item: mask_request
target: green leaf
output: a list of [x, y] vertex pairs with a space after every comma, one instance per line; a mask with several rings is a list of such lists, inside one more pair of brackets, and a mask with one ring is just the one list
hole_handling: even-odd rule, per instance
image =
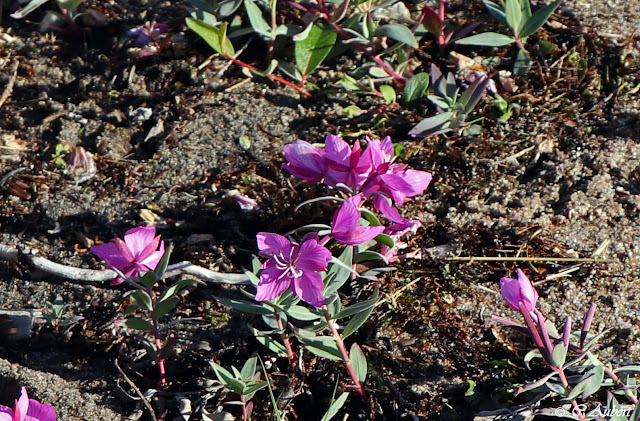
[[377, 242], [386, 245], [391, 248], [395, 247], [395, 243], [392, 237], [386, 234], [382, 233], [378, 235], [373, 239]]
[[396, 93], [393, 87], [389, 85], [383, 85], [379, 87], [379, 89], [382, 94], [384, 99], [387, 104], [391, 104], [396, 102]]
[[231, 15], [242, 5], [243, 1], [241, 0], [226, 0], [219, 3], [218, 12], [221, 17], [227, 17]]
[[365, 380], [367, 375], [367, 361], [365, 356], [363, 352], [357, 343], [353, 343], [350, 350], [349, 355], [350, 360], [356, 374], [357, 379], [363, 384]]
[[596, 365], [591, 371], [592, 375], [588, 378], [589, 380], [586, 384], [580, 396], [581, 399], [584, 400], [598, 391], [602, 385], [604, 377], [604, 365]]
[[165, 300], [157, 302], [155, 307], [153, 310], [153, 316], [156, 320], [165, 315], [174, 309], [181, 300], [177, 297], [172, 297]]
[[245, 363], [241, 371], [241, 378], [244, 380], [251, 380], [254, 376], [256, 372], [257, 362], [257, 355], [255, 352]]
[[525, 39], [539, 30], [544, 24], [560, 4], [562, 0], [557, 0], [552, 3], [536, 11], [524, 24], [521, 31], [518, 35], [521, 40]]
[[345, 403], [347, 398], [348, 398], [349, 394], [348, 392], [344, 392], [334, 401], [333, 401], [327, 411], [324, 415], [321, 421], [331, 421]]
[[206, 285], [205, 283], [199, 280], [191, 279], [183, 280], [177, 282], [173, 284], [164, 291], [158, 299], [158, 301], [163, 301], [174, 296], [182, 289], [190, 285]]
[[[507, 20], [504, 9], [499, 5], [490, 1], [485, 0], [483, 2], [485, 6], [492, 15], [501, 23], [508, 26]], [[524, 0], [528, 2], [530, 0]]]
[[360, 252], [355, 256], [354, 257], [354, 262], [359, 263], [369, 261], [375, 261], [380, 260], [386, 263], [388, 263], [387, 259], [385, 256], [378, 252], [370, 251], [362, 251], [364, 252]]
[[376, 35], [381, 36], [385, 36], [394, 40], [408, 45], [414, 48], [418, 48], [418, 44], [416, 39], [414, 35], [409, 28], [403, 25], [393, 23], [384, 25], [378, 27], [376, 31]]
[[149, 271], [140, 276], [138, 280], [143, 286], [149, 289], [153, 288], [159, 280], [159, 279], [153, 271]]
[[342, 333], [342, 338], [344, 339], [357, 331], [366, 321], [370, 315], [373, 310], [375, 306], [371, 306], [371, 307], [355, 315], [349, 322]]
[[152, 310], [153, 309], [153, 305], [151, 297], [145, 292], [143, 291], [136, 291], [131, 294], [131, 296], [140, 307], [140, 308], [148, 310]]
[[153, 325], [148, 320], [134, 317], [130, 318], [128, 318], [125, 323], [125, 324], [128, 328], [147, 331], [152, 331], [153, 329]]
[[287, 356], [287, 351], [284, 345], [280, 343], [275, 340], [269, 335], [259, 331], [252, 327], [251, 329], [256, 339], [259, 342], [273, 352], [281, 356]]
[[23, 18], [47, 2], [47, 0], [31, 0], [27, 5], [12, 14], [11, 17], [15, 19], [19, 19]]
[[226, 388], [235, 393], [240, 394], [244, 391], [244, 387], [243, 383], [235, 378], [232, 373], [231, 373], [223, 367], [219, 365], [214, 362], [210, 362], [210, 366], [211, 365], [218, 379]]
[[271, 40], [274, 36], [271, 32], [271, 27], [264, 18], [262, 12], [258, 6], [254, 2], [250, 0], [244, 0], [244, 4], [251, 26], [255, 32], [261, 36], [265, 40]]
[[[506, 0], [505, 7], [505, 14], [508, 26], [513, 30], [517, 31], [520, 27], [520, 25], [522, 18], [522, 11], [521, 7], [520, 0]], [[524, 0], [528, 2], [530, 0]]]
[[563, 343], [559, 343], [555, 345], [551, 356], [551, 360], [554, 365], [559, 368], [562, 368], [565, 362], [566, 358], [566, 349]]
[[283, 309], [291, 318], [302, 321], [311, 321], [319, 319], [321, 316], [305, 307], [300, 306], [296, 305], [291, 305], [289, 306], [282, 306]]
[[295, 42], [294, 50], [297, 67], [304, 75], [307, 75], [315, 70], [327, 56], [333, 47], [337, 38], [337, 34], [333, 29], [322, 27], [318, 24], [314, 23], [307, 37], [300, 41]]
[[171, 254], [173, 249], [173, 245], [169, 244], [164, 253], [160, 261], [156, 267], [153, 272], [156, 276], [158, 280], [162, 279], [166, 271]]
[[347, 246], [337, 260], [334, 256], [326, 276], [330, 279], [326, 284], [323, 294], [326, 297], [336, 292], [340, 287], [345, 284], [353, 272], [352, 268], [353, 258], [353, 247]]
[[428, 89], [430, 77], [428, 73], [423, 72], [413, 76], [408, 82], [405, 87], [402, 96], [402, 101], [403, 105], [408, 105], [423, 98]]
[[187, 26], [201, 37], [218, 53], [226, 57], [232, 57], [235, 53], [233, 46], [226, 34], [228, 24], [224, 22], [218, 27], [214, 27], [205, 23], [203, 21], [191, 18], [186, 18], [186, 22]]
[[73, 10], [77, 8], [83, 0], [70, 0], [66, 1], [60, 2], [59, 3], [60, 8], [69, 10]]
[[256, 392], [266, 387], [267, 387], [267, 381], [250, 381], [252, 382], [245, 383], [244, 386], [243, 395], [245, 396], [245, 400], [251, 400]]
[[473, 45], [489, 47], [499, 47], [503, 46], [508, 45], [515, 42], [515, 39], [513, 37], [493, 32], [486, 32], [461, 39], [456, 41], [456, 44], [463, 45]]
[[443, 112], [431, 117], [424, 119], [421, 121], [409, 131], [409, 135], [413, 137], [424, 137], [441, 133], [443, 133], [450, 130], [450, 126], [454, 115], [450, 112]]
[[253, 314], [264, 315], [272, 314], [272, 310], [261, 305], [252, 303], [244, 300], [222, 298], [220, 297], [214, 297], [217, 301], [234, 309], [239, 311]]
[[524, 75], [528, 73], [531, 69], [532, 61], [528, 53], [524, 49], [519, 49], [514, 61], [513, 69], [513, 73], [517, 75]]
[[327, 340], [324, 340], [297, 335], [296, 336], [301, 344], [308, 350], [313, 353], [321, 357], [337, 361], [342, 360], [342, 354], [334, 340], [328, 340], [334, 338], [327, 338]]
[[350, 306], [344, 309], [334, 316], [333, 319], [335, 320], [347, 317], [373, 308], [377, 304], [379, 297], [379, 292], [376, 286], [373, 296], [368, 300], [357, 303]]

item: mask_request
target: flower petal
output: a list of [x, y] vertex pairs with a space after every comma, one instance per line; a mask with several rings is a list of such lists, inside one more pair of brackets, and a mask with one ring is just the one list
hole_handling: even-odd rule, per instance
[[331, 228], [332, 232], [337, 231], [345, 231], [357, 227], [360, 216], [360, 212], [358, 208], [362, 203], [364, 199], [361, 193], [346, 200], [340, 207], [334, 216]]
[[519, 284], [517, 280], [512, 278], [504, 277], [500, 279], [500, 287], [502, 296], [507, 303], [511, 308], [515, 310], [519, 310], [518, 304], [521, 300], [520, 293], [520, 288]]
[[257, 287], [257, 292], [255, 298], [255, 300], [259, 301], [272, 300], [280, 296], [288, 289], [291, 284], [291, 279], [287, 276], [278, 280], [278, 274], [274, 272], [265, 274], [266, 270], [260, 275], [260, 281]]
[[282, 167], [295, 176], [301, 179], [313, 182], [319, 182], [324, 176], [326, 170], [325, 153], [323, 149], [316, 147], [305, 141], [298, 140], [293, 144], [289, 144], [284, 147], [284, 155], [288, 163]]
[[359, 227], [346, 231], [332, 232], [332, 236], [339, 242], [346, 245], [359, 245], [371, 240], [384, 231], [385, 227], [381, 226], [367, 227], [361, 226], [357, 226]]
[[105, 244], [93, 246], [89, 250], [98, 257], [103, 260], [108, 264], [120, 270], [121, 270], [133, 261], [127, 257], [122, 255], [121, 250], [113, 243], [105, 243]]
[[533, 286], [531, 282], [521, 269], [516, 269], [520, 291], [521, 299], [529, 311], [532, 311], [536, 304], [539, 297], [537, 292]]
[[131, 229], [126, 232], [124, 237], [124, 241], [135, 256], [139, 256], [145, 249], [149, 244], [153, 242], [156, 235], [156, 228], [152, 226], [153, 227], [139, 227]]
[[270, 257], [276, 254], [282, 253], [287, 256], [290, 255], [292, 245], [290, 241], [285, 237], [277, 234], [264, 232], [259, 232], [256, 236], [258, 246], [261, 255]]
[[55, 410], [51, 405], [43, 404], [33, 399], [29, 399], [29, 406], [26, 418], [26, 421], [56, 421], [57, 416]]
[[321, 307], [324, 303], [324, 297], [322, 294], [324, 287], [324, 283], [321, 276], [315, 272], [305, 272], [303, 275], [293, 280], [292, 286], [293, 294], [314, 307]]
[[388, 199], [384, 196], [379, 193], [374, 195], [373, 202], [374, 208], [381, 212], [385, 217], [393, 222], [398, 223], [403, 223], [407, 221], [407, 219], [401, 217], [397, 208], [390, 203]]
[[13, 421], [14, 417], [14, 413], [12, 409], [5, 406], [0, 406], [0, 421]]
[[328, 249], [321, 245], [315, 240], [307, 240], [301, 244], [296, 263], [296, 269], [299, 269], [305, 272], [308, 271], [325, 271], [332, 256], [332, 254]]
[[19, 399], [15, 401], [14, 416], [14, 420], [19, 421], [23, 421], [27, 414], [29, 403], [27, 392], [25, 387], [21, 387], [21, 395]]
[[[158, 251], [158, 247], [160, 243], [160, 236], [156, 236], [136, 257], [136, 261], [141, 263], [156, 255]], [[162, 241], [161, 250], [164, 250], [164, 243]], [[157, 259], [156, 266], [158, 261], [161, 259]]]

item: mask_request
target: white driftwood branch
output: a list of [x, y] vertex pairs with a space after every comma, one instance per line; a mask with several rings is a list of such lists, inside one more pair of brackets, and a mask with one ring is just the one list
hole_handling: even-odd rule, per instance
[[[53, 262], [43, 257], [37, 256], [26, 250], [24, 251], [15, 248], [0, 244], [0, 260], [17, 261], [22, 259], [28, 263], [31, 267], [56, 276], [70, 280], [84, 282], [103, 282], [110, 281], [117, 277], [116, 273], [109, 269], [101, 270], [84, 269], [68, 266]], [[193, 264], [187, 261], [183, 261], [168, 266], [164, 276], [166, 278], [184, 274], [191, 275], [206, 282], [214, 284], [249, 284], [249, 278], [243, 274], [222, 273], [207, 269]]]

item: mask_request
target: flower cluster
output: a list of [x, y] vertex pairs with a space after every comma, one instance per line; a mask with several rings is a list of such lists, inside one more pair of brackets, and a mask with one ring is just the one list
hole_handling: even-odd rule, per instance
[[[367, 147], [362, 151], [359, 141], [350, 146], [343, 139], [329, 134], [325, 140], [325, 147], [321, 148], [301, 140], [285, 146], [284, 153], [287, 163], [282, 167], [294, 176], [312, 182], [321, 182], [346, 194], [346, 198], [334, 215], [330, 231], [330, 237], [347, 246], [359, 246], [370, 241], [383, 234], [394, 242], [393, 246], [383, 245], [379, 255], [390, 264], [398, 260], [398, 250], [405, 245], [401, 240], [407, 235], [416, 231], [421, 222], [402, 218], [397, 208], [426, 189], [432, 178], [430, 173], [407, 168], [405, 164], [396, 163], [394, 146], [389, 136], [382, 140], [366, 137]], [[291, 285], [293, 294], [317, 308], [324, 304], [322, 276], [317, 272], [325, 271], [332, 255], [323, 245], [329, 238], [319, 240], [315, 238], [306, 240], [300, 245], [276, 234], [259, 233], [257, 238], [260, 254], [270, 258], [262, 267], [256, 300], [260, 301], [275, 299], [284, 293]], [[369, 199], [375, 209], [393, 223], [390, 227], [363, 222], [361, 207]]]
[[432, 176], [429, 172], [407, 169], [407, 165], [394, 162], [395, 156], [393, 144], [389, 136], [379, 140], [366, 137], [367, 147], [363, 152], [358, 141], [351, 147], [343, 139], [329, 134], [325, 139], [325, 149], [315, 146], [305, 141], [299, 140], [292, 144], [285, 146], [284, 152], [287, 163], [282, 167], [298, 178], [312, 182], [323, 182], [331, 187], [345, 189], [354, 195], [361, 193], [373, 199], [373, 207], [393, 222], [403, 222], [393, 204], [401, 206], [411, 198], [423, 192], [431, 182]]
[[27, 393], [26, 388], [22, 386], [20, 398], [16, 400], [13, 409], [2, 405], [0, 405], [0, 421], [56, 421], [57, 417], [54, 409], [51, 405], [43, 404], [33, 399], [29, 399]]

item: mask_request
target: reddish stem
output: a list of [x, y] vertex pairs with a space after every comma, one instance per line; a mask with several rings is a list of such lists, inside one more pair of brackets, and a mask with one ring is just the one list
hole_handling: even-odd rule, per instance
[[153, 321], [154, 330], [153, 330], [156, 348], [158, 355], [159, 356], [157, 362], [160, 374], [160, 384], [166, 384], [166, 382], [165, 359], [164, 357], [160, 357], [160, 354], [162, 350], [162, 341], [160, 337], [158, 323], [156, 319], [152, 317]]
[[290, 341], [284, 330], [284, 325], [282, 320], [277, 311], [274, 314], [278, 327], [281, 331], [281, 337], [284, 343], [291, 366], [296, 366], [296, 360], [295, 355], [292, 349]]
[[338, 346], [342, 354], [344, 363], [347, 367], [350, 376], [355, 385], [358, 389], [360, 395], [364, 398], [366, 397], [366, 393], [364, 389], [360, 383], [355, 372], [355, 370], [351, 362], [343, 341], [337, 329], [335, 324], [329, 315], [327, 305], [323, 305], [322, 309], [328, 326], [335, 338]]
[[[294, 89], [302, 94], [307, 97], [312, 97], [312, 94], [305, 89], [294, 84], [276, 75], [269, 74], [264, 76], [269, 79], [281, 83]], [[253, 71], [259, 71], [259, 69], [255, 67], [233, 57], [226, 54], [225, 53], [225, 57], [229, 60], [238, 65], [246, 68]]]

